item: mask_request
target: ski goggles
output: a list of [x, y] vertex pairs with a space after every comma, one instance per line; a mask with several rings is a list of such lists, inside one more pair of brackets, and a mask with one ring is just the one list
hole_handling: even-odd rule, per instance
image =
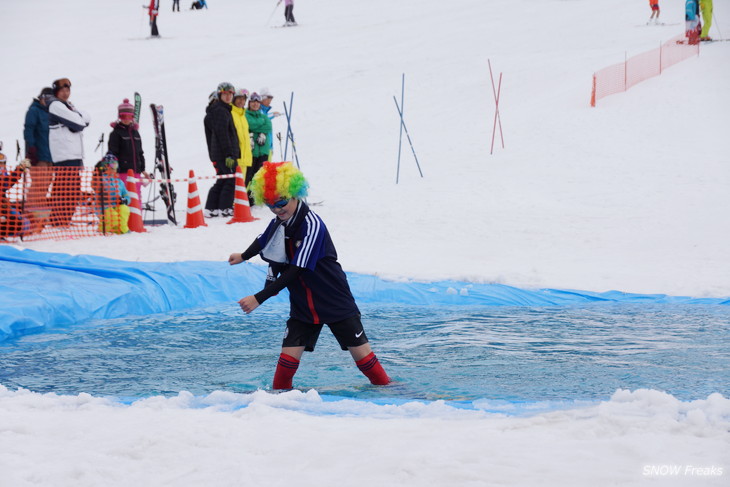
[[53, 91], [55, 92], [63, 88], [71, 88], [71, 84], [70, 80], [66, 78], [61, 78], [63, 79], [58, 79], [53, 82], [52, 87]]
[[266, 206], [270, 209], [281, 209], [286, 206], [289, 202], [291, 200], [287, 199], [281, 199], [272, 204], [266, 203]]

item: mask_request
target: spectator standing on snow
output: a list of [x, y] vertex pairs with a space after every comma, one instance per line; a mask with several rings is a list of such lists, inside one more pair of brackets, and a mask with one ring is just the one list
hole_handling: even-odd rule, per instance
[[49, 144], [49, 125], [48, 104], [53, 92], [50, 86], [42, 89], [41, 93], [31, 104], [26, 114], [24, 128], [25, 151], [26, 157], [31, 163], [31, 176], [32, 184], [29, 191], [28, 202], [25, 209], [34, 213], [38, 220], [45, 220], [50, 214], [50, 205], [46, 198], [52, 178], [52, 161]]
[[159, 0], [151, 0], [149, 6], [147, 7], [150, 19], [151, 37], [159, 37], [159, 33], [157, 25], [157, 19], [159, 12]]
[[273, 382], [273, 389], [290, 389], [304, 351], [313, 351], [323, 325], [327, 324], [343, 350], [348, 350], [360, 371], [375, 385], [387, 385], [390, 380], [371, 348], [364, 331], [359, 310], [352, 295], [346, 276], [337, 260], [337, 254], [328, 230], [321, 218], [309, 209], [303, 199], [307, 194], [308, 184], [302, 173], [289, 162], [270, 163], [266, 162], [253, 178], [251, 186], [256, 204], [266, 204], [275, 215], [263, 234], [256, 238], [245, 252], [231, 254], [228, 261], [230, 265], [237, 265], [259, 254], [270, 265], [264, 288], [256, 294], [242, 298], [238, 303], [245, 313], [250, 313], [272, 296], [287, 288], [289, 292], [290, 313]]
[[52, 85], [53, 95], [48, 100], [49, 124], [49, 144], [55, 175], [52, 193], [52, 205], [51, 224], [64, 227], [69, 225], [80, 197], [81, 189], [80, 171], [83, 166], [83, 131], [89, 124], [91, 119], [86, 113], [79, 110], [69, 101], [71, 86], [69, 78], [62, 78], [54, 81]]
[[151, 178], [145, 169], [145, 162], [140, 135], [138, 131], [138, 124], [134, 122], [134, 107], [126, 97], [118, 107], [118, 119], [110, 124], [113, 129], [109, 136], [108, 152], [117, 158], [119, 178], [126, 184], [129, 168], [132, 170], [137, 181], [136, 186], [137, 195], [141, 203], [141, 177]]
[[[251, 95], [246, 116], [248, 122], [251, 141], [252, 153], [252, 165], [250, 169], [250, 175], [247, 179], [251, 180], [253, 176], [262, 166], [264, 162], [268, 160], [269, 154], [269, 145], [268, 136], [272, 131], [272, 126], [271, 121], [265, 113], [261, 109], [261, 96], [254, 92]], [[249, 200], [252, 196], [249, 192]]]
[[6, 171], [6, 164], [7, 160], [5, 155], [0, 152], [0, 240], [5, 240], [11, 237], [22, 237], [32, 233], [37, 233], [43, 229], [35, 220], [31, 213], [24, 213], [14, 204], [10, 200], [7, 196], [6, 192], [16, 184], [20, 179], [25, 171], [31, 167], [31, 163], [29, 159], [22, 160], [17, 166], [13, 172]]
[[700, 36], [700, 41], [709, 41], [713, 40], [709, 37], [709, 31], [712, 24], [713, 8], [713, 0], [700, 0], [699, 5], [701, 12], [703, 24]]
[[238, 89], [234, 96], [231, 111], [236, 129], [241, 154], [237, 162], [244, 177], [246, 187], [250, 181], [248, 170], [252, 165], [252, 154], [248, 122], [245, 115], [245, 106], [249, 93], [247, 89]]
[[[259, 93], [262, 99], [261, 102], [261, 109], [272, 121], [273, 126], [273, 119], [282, 114], [276, 111], [271, 111], [272, 108], [271, 105], [274, 97], [271, 93], [268, 88], [264, 87], [260, 91]], [[273, 139], [273, 127], [272, 132], [268, 133], [267, 137], [269, 141], [269, 153], [268, 160], [271, 161], [273, 156], [273, 150], [274, 146]]]
[[655, 24], [659, 22], [660, 11], [659, 4], [659, 0], [649, 0], [649, 4], [652, 11], [652, 13], [649, 20], [646, 24], [650, 24], [653, 20]]
[[[209, 157], [218, 176], [234, 174], [237, 161], [241, 156], [238, 138], [232, 115], [232, 102], [235, 91], [235, 87], [231, 83], [223, 82], [218, 85], [217, 94], [219, 100], [209, 106], [204, 123], [206, 130], [206, 138], [209, 142]], [[235, 178], [218, 178], [209, 191], [206, 202], [205, 211], [207, 217], [226, 216], [232, 216], [235, 190]]]
[[118, 176], [119, 163], [116, 157], [111, 153], [107, 153], [102, 160], [97, 163], [92, 181], [92, 186], [97, 197], [97, 205], [99, 217], [99, 231], [103, 233], [110, 233], [123, 234], [129, 231], [128, 222], [130, 214], [130, 197], [124, 183]]

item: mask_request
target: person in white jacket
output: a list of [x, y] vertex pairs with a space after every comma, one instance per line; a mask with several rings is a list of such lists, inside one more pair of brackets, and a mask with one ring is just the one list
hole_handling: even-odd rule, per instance
[[49, 118], [49, 144], [55, 175], [55, 179], [53, 183], [51, 225], [62, 227], [69, 226], [81, 194], [80, 179], [80, 169], [83, 165], [83, 130], [90, 124], [90, 117], [85, 113], [77, 109], [68, 100], [70, 96], [71, 82], [66, 77], [54, 81], [52, 85], [53, 95], [48, 104]]

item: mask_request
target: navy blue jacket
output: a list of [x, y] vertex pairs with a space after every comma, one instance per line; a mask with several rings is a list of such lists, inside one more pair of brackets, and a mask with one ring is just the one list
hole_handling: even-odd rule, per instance
[[[337, 259], [337, 253], [326, 226], [319, 216], [312, 212], [304, 202], [299, 202], [297, 212], [282, 230], [282, 221], [274, 218], [265, 231], [256, 241], [261, 257], [270, 264], [272, 273], [281, 279], [294, 268], [296, 273], [289, 279], [285, 278], [290, 298], [290, 316], [304, 322], [317, 324], [337, 322], [359, 314], [359, 310], [351, 293], [346, 276]], [[265, 291], [255, 295], [260, 304], [271, 292]], [[276, 280], [271, 287], [277, 289]], [[277, 240], [280, 247], [275, 248]]]
[[26, 157], [30, 158], [33, 162], [41, 161], [52, 162], [49, 144], [49, 116], [47, 107], [43, 106], [38, 99], [34, 99], [25, 116], [24, 134]]

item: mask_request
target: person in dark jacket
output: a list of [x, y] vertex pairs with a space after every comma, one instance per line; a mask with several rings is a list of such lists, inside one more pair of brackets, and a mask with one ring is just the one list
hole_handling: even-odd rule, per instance
[[140, 135], [138, 131], [138, 124], [134, 122], [134, 107], [126, 97], [118, 107], [118, 120], [110, 124], [113, 129], [109, 137], [108, 152], [114, 155], [118, 161], [118, 176], [126, 184], [129, 168], [132, 170], [137, 181], [136, 185], [137, 195], [141, 202], [141, 184], [140, 177], [151, 178], [145, 169], [145, 162]]
[[[237, 133], [231, 112], [231, 104], [234, 96], [235, 88], [232, 84], [224, 82], [219, 84], [217, 91], [217, 101], [209, 105], [204, 121], [210, 159], [218, 176], [235, 174], [237, 161], [240, 157], [240, 147]], [[224, 216], [232, 216], [235, 190], [235, 177], [218, 178], [210, 190], [206, 201], [205, 212], [207, 217]]]
[[31, 175], [32, 185], [29, 190], [28, 199], [26, 209], [32, 212], [40, 221], [48, 218], [50, 214], [50, 203], [46, 198], [52, 178], [52, 161], [49, 143], [49, 126], [48, 103], [53, 94], [52, 88], [48, 87], [42, 89], [40, 95], [33, 100], [26, 114], [24, 128], [24, 134], [26, 158], [31, 162]]

